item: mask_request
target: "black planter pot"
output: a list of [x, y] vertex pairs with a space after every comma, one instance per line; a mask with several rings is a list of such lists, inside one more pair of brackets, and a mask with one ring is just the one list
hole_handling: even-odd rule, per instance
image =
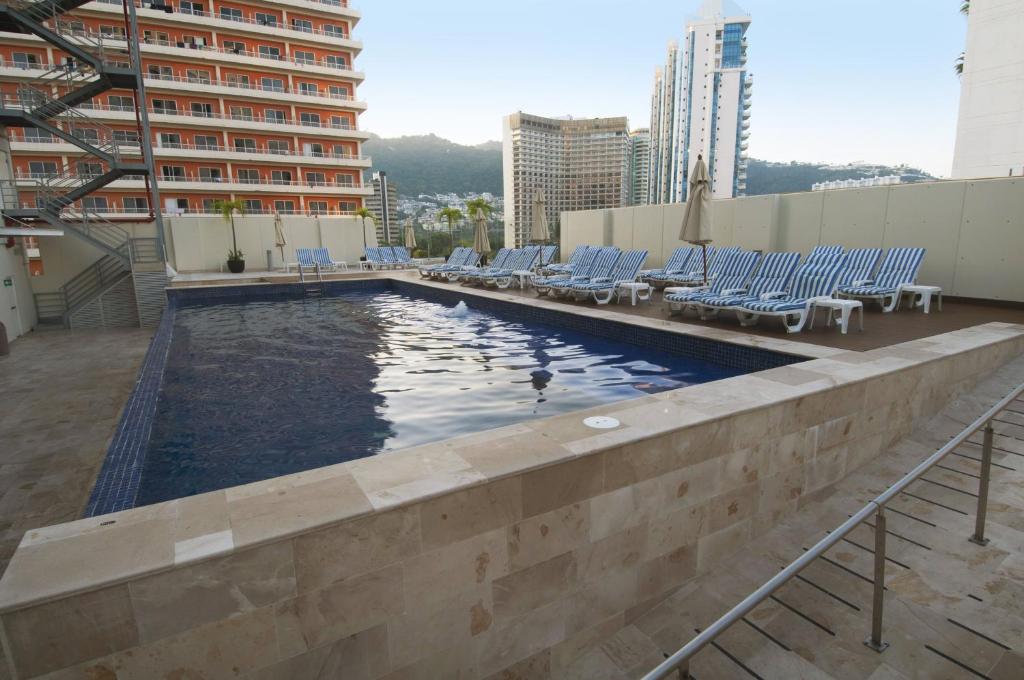
[[227, 262], [228, 270], [232, 273], [240, 273], [244, 272], [245, 268], [245, 260], [228, 260]]

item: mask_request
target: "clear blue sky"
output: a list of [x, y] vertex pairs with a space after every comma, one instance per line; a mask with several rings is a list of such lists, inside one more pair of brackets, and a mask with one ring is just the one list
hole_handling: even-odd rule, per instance
[[[699, 0], [517, 0], [513, 3], [493, 0], [351, 0], [365, 15], [355, 31], [366, 47], [356, 64], [368, 77], [358, 94], [370, 104], [361, 126], [384, 137], [432, 133], [467, 145], [500, 138], [501, 116], [519, 110], [542, 115], [604, 116], [627, 115], [633, 128], [648, 126], [650, 90], [654, 69], [664, 61], [667, 41], [681, 38], [686, 15], [699, 6]], [[960, 0], [737, 0], [754, 18], [749, 32], [749, 69], [754, 75], [751, 156], [772, 160], [908, 163], [945, 177], [950, 172], [960, 84], [951, 67], [964, 45], [966, 20], [958, 11]]]

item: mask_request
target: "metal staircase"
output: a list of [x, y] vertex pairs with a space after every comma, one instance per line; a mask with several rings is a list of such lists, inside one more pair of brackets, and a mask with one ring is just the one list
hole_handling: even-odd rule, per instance
[[[86, 206], [82, 199], [127, 175], [146, 179], [152, 207], [159, 208], [151, 151], [143, 143], [143, 160], [125, 160], [113, 130], [87, 115], [87, 104], [96, 96], [113, 88], [134, 89], [140, 139], [147, 139], [149, 135], [137, 42], [129, 39], [127, 48], [104, 45], [103, 37], [88, 33], [64, 16], [89, 0], [13, 0], [0, 6], [0, 30], [35, 35], [67, 55], [65, 62], [18, 86], [16, 94], [0, 98], [0, 126], [32, 127], [79, 148], [85, 153], [52, 176], [34, 178], [31, 184], [16, 180], [0, 183], [3, 216], [7, 222], [33, 226], [50, 225], [89, 243], [104, 254], [98, 260], [66, 283], [59, 292], [37, 295], [37, 308], [42, 319], [61, 319], [67, 326], [72, 315], [123, 282], [133, 271], [138, 260], [133, 259], [129, 232]], [[134, 5], [125, 4], [126, 34], [136, 36]], [[163, 263], [162, 227], [158, 213], [153, 214], [159, 232], [155, 249]], [[145, 274], [164, 276], [162, 268], [145, 260]], [[32, 194], [31, 200], [21, 200], [25, 193]]]

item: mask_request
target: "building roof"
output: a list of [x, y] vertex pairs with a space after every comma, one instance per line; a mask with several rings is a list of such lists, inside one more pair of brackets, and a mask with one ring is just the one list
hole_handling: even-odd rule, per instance
[[695, 14], [695, 17], [702, 19], [710, 19], [732, 17], [743, 17], [750, 18], [749, 13], [731, 0], [705, 0]]

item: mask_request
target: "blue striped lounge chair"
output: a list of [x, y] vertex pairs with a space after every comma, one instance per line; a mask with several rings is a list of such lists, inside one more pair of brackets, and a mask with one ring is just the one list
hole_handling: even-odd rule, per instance
[[539, 267], [541, 270], [553, 262], [557, 252], [557, 245], [542, 245]]
[[812, 265], [829, 262], [833, 261], [834, 257], [843, 253], [843, 246], [837, 245], [819, 245], [812, 249], [804, 261], [802, 266], [807, 265]]
[[890, 312], [898, 308], [904, 286], [914, 284], [925, 253], [925, 248], [903, 247], [889, 249], [874, 279], [855, 281], [838, 289], [839, 296], [880, 301], [883, 312]]
[[492, 272], [482, 279], [485, 286], [496, 286], [502, 289], [506, 289], [510, 287], [514, 279], [514, 273], [518, 271], [530, 271], [535, 268], [539, 259], [541, 250], [540, 246], [530, 245], [521, 249], [515, 258], [510, 259], [502, 269]]
[[663, 301], [668, 304], [670, 313], [678, 313], [706, 298], [718, 297], [728, 290], [742, 290], [760, 261], [761, 255], [758, 251], [742, 251], [730, 257], [725, 268], [723, 268], [706, 289], [694, 287], [674, 289], [670, 292], [666, 292], [663, 296]]
[[465, 251], [469, 249], [463, 247], [456, 247], [452, 252], [446, 262], [442, 263], [424, 266], [419, 268], [420, 275], [426, 278], [433, 276], [434, 272], [442, 271], [446, 266], [459, 264], [465, 257]]
[[591, 297], [599, 304], [603, 305], [609, 303], [621, 283], [635, 282], [648, 255], [648, 251], [644, 249], [624, 251], [608, 277], [594, 278], [586, 282], [581, 282], [571, 286], [572, 295], [581, 300]]
[[801, 331], [809, 318], [815, 301], [822, 298], [831, 298], [836, 289], [841, 275], [847, 265], [848, 255], [831, 253], [821, 255], [812, 263], [805, 262], [794, 275], [787, 293], [764, 293], [759, 300], [744, 303], [736, 312], [742, 326], [749, 326], [755, 324], [761, 316], [781, 318], [788, 334]]
[[642, 270], [639, 276], [639, 280], [649, 283], [652, 277], [661, 276], [674, 272], [684, 271], [688, 271], [693, 253], [698, 249], [691, 246], [675, 248], [663, 267], [654, 269]]
[[297, 264], [300, 269], [311, 269], [315, 270], [317, 267], [311, 248], [296, 248], [295, 251], [297, 260]]
[[409, 267], [413, 264], [411, 255], [407, 247], [403, 246], [393, 246], [392, 249], [394, 253], [398, 267], [403, 268]]
[[496, 254], [489, 266], [448, 273], [448, 277], [450, 281], [461, 281], [465, 284], [473, 283], [478, 284], [482, 283], [482, 279], [491, 274], [502, 270], [509, 262], [510, 258], [517, 256], [519, 252], [519, 249], [501, 248]]
[[446, 264], [435, 266], [430, 275], [437, 279], [445, 279], [448, 272], [461, 271], [475, 266], [478, 262], [480, 258], [476, 251], [471, 248], [465, 247], [461, 247], [452, 252]]
[[851, 286], [860, 281], [870, 280], [881, 258], [882, 248], [860, 248], [849, 250], [845, 268], [841, 271], [838, 287]]
[[586, 254], [590, 250], [596, 250], [589, 246], [581, 245], [574, 249], [568, 261], [564, 263], [551, 262], [542, 267], [542, 271], [545, 275], [564, 274], [570, 274], [573, 269]]
[[314, 262], [315, 262], [320, 271], [336, 271], [338, 268], [338, 264], [331, 257], [328, 248], [324, 247], [311, 248]]
[[621, 254], [620, 250], [614, 246], [606, 246], [600, 248], [590, 268], [580, 273], [565, 279], [549, 281], [547, 285], [549, 294], [560, 296], [568, 294], [572, 289], [574, 285], [609, 276]]
[[546, 295], [550, 289], [550, 282], [563, 282], [573, 276], [583, 277], [588, 275], [602, 249], [598, 247], [581, 246], [575, 250], [569, 262], [561, 265], [562, 269], [552, 272], [551, 267], [547, 268], [548, 275], [534, 278], [533, 283], [535, 291], [540, 295]]
[[[704, 285], [704, 255], [698, 248], [683, 270], [657, 275], [652, 275], [647, 281], [656, 288]], [[707, 250], [707, 279], [709, 285], [723, 269], [728, 267], [732, 259], [743, 250], [738, 247], [716, 248], [709, 246]]]
[[365, 247], [364, 252], [366, 262], [371, 269], [383, 269], [386, 265], [381, 247]]
[[714, 318], [722, 309], [734, 309], [742, 307], [746, 303], [756, 301], [766, 294], [785, 292], [801, 258], [801, 254], [797, 252], [772, 252], [765, 255], [760, 266], [756, 271], [745, 289], [723, 290], [721, 295], [702, 299], [695, 303], [702, 319]]

